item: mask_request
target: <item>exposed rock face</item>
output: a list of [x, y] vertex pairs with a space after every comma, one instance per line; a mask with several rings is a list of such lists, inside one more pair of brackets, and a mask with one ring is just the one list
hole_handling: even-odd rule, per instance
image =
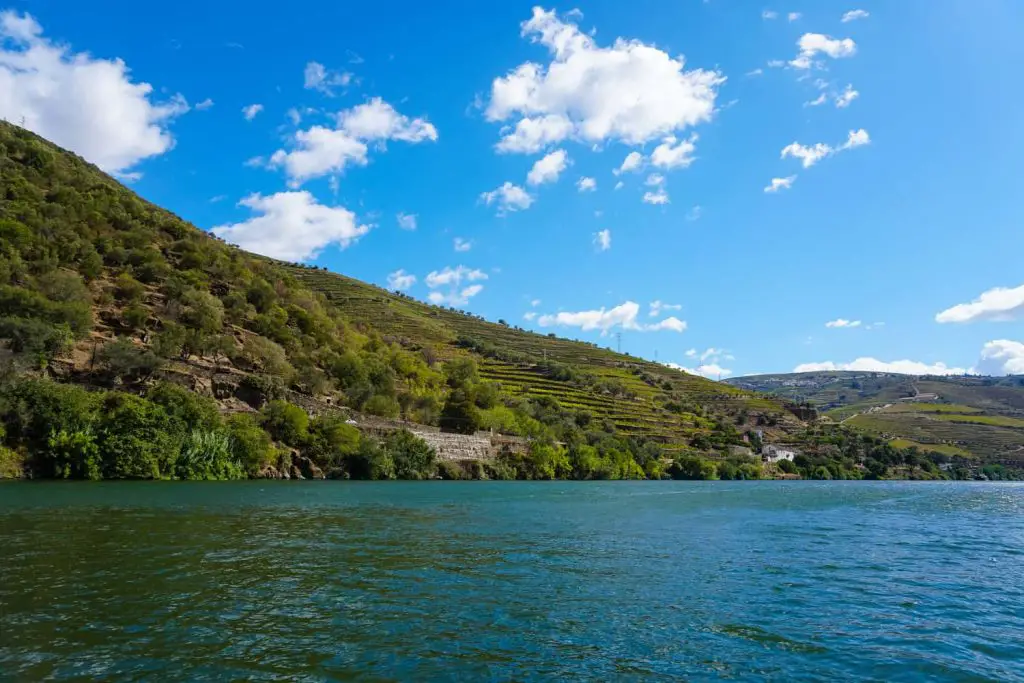
[[786, 403], [785, 408], [791, 413], [799, 419], [803, 421], [814, 421], [818, 419], [819, 415], [818, 410], [811, 406], [792, 403]]
[[310, 459], [306, 457], [293, 457], [293, 465], [292, 469], [298, 471], [300, 476], [294, 478], [317, 479], [322, 480], [326, 478], [324, 472]]

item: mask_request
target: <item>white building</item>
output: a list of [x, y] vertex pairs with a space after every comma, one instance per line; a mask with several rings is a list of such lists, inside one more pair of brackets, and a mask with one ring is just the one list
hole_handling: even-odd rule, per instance
[[798, 454], [796, 451], [784, 449], [774, 445], [767, 444], [762, 447], [762, 458], [764, 462], [771, 463], [775, 463], [781, 460], [787, 460], [792, 461]]

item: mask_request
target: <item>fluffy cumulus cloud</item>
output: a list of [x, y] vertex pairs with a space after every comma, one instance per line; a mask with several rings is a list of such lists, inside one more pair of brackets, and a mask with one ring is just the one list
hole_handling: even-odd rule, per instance
[[180, 94], [161, 102], [156, 100], [151, 84], [132, 81], [128, 66], [119, 59], [99, 59], [84, 53], [74, 53], [69, 46], [52, 42], [43, 35], [43, 28], [31, 15], [5, 11], [0, 14], [0, 117], [24, 127], [78, 154], [108, 172], [124, 174], [141, 161], [168, 152], [175, 142], [167, 127], [174, 118], [188, 111], [188, 104]]
[[979, 374], [992, 375], [1013, 375], [1024, 374], [1024, 343], [1005, 339], [991, 341], [985, 344], [981, 352], [979, 361], [976, 370]]
[[628, 153], [620, 166], [613, 171], [617, 175], [637, 171], [642, 167], [644, 160], [644, 156], [638, 152], [635, 151]]
[[715, 363], [703, 364], [697, 367], [693, 368], [671, 362], [663, 363], [668, 367], [694, 375], [702, 376], [706, 378], [716, 380], [725, 378], [733, 374], [732, 370], [723, 367]]
[[930, 364], [922, 362], [909, 360], [883, 361], [869, 357], [863, 357], [847, 363], [838, 363], [830, 361], [799, 364], [793, 371], [798, 372], [855, 371], [893, 373], [915, 375], [961, 375], [967, 373], [967, 369], [959, 367], [951, 367], [941, 362]]
[[533, 199], [524, 188], [507, 181], [502, 185], [494, 190], [485, 192], [480, 195], [480, 199], [487, 205], [497, 205], [499, 215], [504, 215], [510, 212], [528, 209], [533, 204]]
[[679, 140], [674, 136], [667, 136], [662, 141], [653, 151], [650, 158], [652, 164], [656, 167], [665, 169], [686, 168], [694, 161], [695, 144], [698, 138], [695, 133], [685, 140]]
[[414, 214], [407, 214], [400, 211], [396, 216], [397, 223], [401, 229], [412, 231], [417, 229], [417, 216]]
[[726, 80], [718, 71], [698, 69], [686, 70], [683, 57], [674, 58], [658, 48], [636, 40], [618, 39], [610, 46], [601, 46], [569, 20], [561, 20], [555, 12], [535, 7], [531, 18], [521, 24], [522, 36], [548, 49], [552, 60], [547, 64], [524, 62], [506, 75], [494, 80], [485, 116], [493, 122], [512, 122], [497, 147], [503, 151], [537, 151], [543, 146], [571, 138], [593, 143], [615, 140], [637, 145], [712, 119], [718, 87]]
[[853, 88], [852, 84], [848, 84], [843, 92], [835, 96], [835, 106], [838, 108], [847, 108], [853, 101], [859, 97], [859, 92]]
[[605, 251], [611, 248], [611, 234], [609, 229], [605, 229], [593, 234], [593, 242], [596, 248], [600, 251]]
[[603, 336], [615, 327], [631, 331], [660, 331], [664, 330], [682, 332], [686, 330], [686, 322], [672, 317], [650, 324], [644, 324], [639, 321], [640, 306], [637, 302], [627, 301], [610, 309], [603, 308], [576, 312], [561, 312], [554, 314], [541, 315], [536, 320], [541, 327], [575, 327], [585, 331], [600, 331]]
[[328, 96], [334, 96], [334, 88], [343, 88], [349, 85], [353, 80], [353, 76], [350, 72], [328, 70], [324, 65], [314, 61], [309, 61], [304, 70], [304, 88], [318, 91]]
[[425, 283], [432, 290], [428, 295], [428, 300], [435, 305], [462, 306], [468, 304], [470, 299], [480, 293], [485, 288], [478, 282], [488, 279], [488, 275], [480, 269], [472, 269], [461, 265], [454, 268], [450, 266], [438, 271], [431, 271], [425, 279]]
[[775, 193], [781, 190], [790, 188], [797, 177], [793, 175], [783, 178], [772, 178], [770, 184], [764, 188], [764, 193]]
[[379, 98], [374, 98], [370, 101], [337, 113], [335, 127], [315, 126], [295, 133], [291, 150], [278, 149], [270, 158], [269, 166], [283, 168], [294, 187], [312, 178], [342, 172], [350, 165], [365, 165], [368, 160], [368, 143], [377, 142], [381, 148], [389, 139], [413, 144], [438, 140], [437, 129], [424, 118], [411, 118], [396, 111], [393, 106]]
[[856, 9], [844, 13], [841, 19], [842, 23], [848, 23], [856, 20], [869, 18], [870, 13], [862, 9]]
[[858, 320], [850, 320], [839, 318], [825, 323], [825, 328], [856, 328], [862, 326], [862, 321]]
[[788, 145], [781, 150], [780, 158], [784, 159], [788, 157], [797, 159], [801, 161], [803, 168], [809, 168], [821, 160], [834, 155], [840, 152], [870, 144], [870, 137], [867, 131], [863, 129], [849, 131], [847, 140], [843, 143], [836, 147], [823, 143], [818, 143], [808, 146], [795, 142]]
[[252, 121], [257, 115], [263, 111], [264, 107], [263, 104], [255, 103], [250, 105], [243, 107], [241, 111], [246, 121]]
[[851, 38], [837, 39], [823, 34], [811, 33], [805, 33], [798, 41], [799, 52], [796, 58], [790, 61], [789, 65], [798, 69], [808, 69], [815, 65], [815, 57], [822, 54], [834, 59], [850, 57], [856, 53], [856, 44]]
[[1024, 317], [1024, 285], [1013, 288], [1006, 288], [998, 287], [984, 292], [972, 302], [959, 304], [938, 313], [935, 317], [936, 322], [943, 323], [967, 323], [983, 321], [1007, 322]]
[[669, 196], [663, 187], [658, 187], [658, 189], [652, 192], [652, 191], [645, 192], [642, 198], [643, 202], [654, 205], [662, 205], [670, 203]]
[[240, 201], [239, 205], [248, 208], [257, 215], [244, 222], [214, 227], [210, 232], [249, 251], [288, 261], [303, 261], [315, 258], [322, 249], [333, 244], [343, 249], [371, 230], [368, 225], [360, 225], [351, 211], [341, 207], [330, 207], [319, 204], [308, 191], [282, 192], [267, 196], [254, 194]]
[[579, 179], [576, 185], [579, 192], [588, 192], [596, 190], [597, 182], [593, 177], [588, 177], [584, 176]]
[[546, 155], [534, 163], [527, 177], [527, 183], [531, 185], [537, 185], [556, 182], [561, 174], [568, 166], [571, 162], [568, 155], [564, 149], [558, 149]]
[[387, 278], [387, 284], [389, 289], [399, 291], [403, 291], [409, 289], [416, 283], [417, 279], [415, 275], [407, 273], [402, 268], [389, 274]]

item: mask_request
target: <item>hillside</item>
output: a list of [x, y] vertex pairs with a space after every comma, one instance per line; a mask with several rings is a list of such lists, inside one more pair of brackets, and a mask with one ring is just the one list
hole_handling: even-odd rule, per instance
[[[844, 430], [805, 423], [806, 414], [783, 402], [584, 343], [537, 334], [424, 303], [322, 269], [273, 261], [232, 247], [142, 199], [83, 160], [22, 129], [0, 123], [0, 333], [4, 369], [0, 381], [0, 470], [41, 476], [221, 478], [306, 472], [375, 478], [472, 475], [528, 478], [759, 477], [761, 462], [745, 455], [752, 441], [787, 444], [801, 449], [800, 471], [807, 476], [936, 475], [935, 463], [877, 441], [856, 439]], [[440, 467], [426, 442], [400, 429], [404, 423], [471, 437], [474, 432], [512, 436], [487, 466]]]
[[1024, 462], [1024, 377], [936, 376], [921, 377], [893, 374], [864, 372], [821, 372], [740, 377], [727, 380], [733, 386], [815, 405], [834, 421], [888, 439], [901, 446], [915, 445], [953, 455], [968, 455], [988, 461]]

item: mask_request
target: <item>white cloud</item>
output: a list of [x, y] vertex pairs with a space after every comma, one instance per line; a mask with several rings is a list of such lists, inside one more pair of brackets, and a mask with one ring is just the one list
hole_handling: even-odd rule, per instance
[[353, 79], [353, 74], [346, 72], [340, 72], [326, 69], [321, 63], [311, 61], [306, 64], [304, 71], [304, 88], [316, 90], [328, 96], [333, 96], [335, 87], [347, 87]]
[[827, 97], [825, 93], [821, 93], [815, 100], [809, 101], [804, 104], [805, 107], [810, 107], [819, 106], [823, 104], [827, 101]]
[[400, 212], [396, 215], [397, 223], [401, 229], [412, 231], [417, 229], [417, 215], [413, 214], [408, 214]]
[[839, 151], [850, 149], [870, 144], [870, 137], [866, 130], [862, 129], [849, 132], [847, 141], [839, 147]]
[[460, 237], [455, 237], [453, 244], [454, 251], [459, 252], [465, 252], [469, 251], [472, 247], [472, 242], [468, 240], [464, 239]]
[[778, 16], [778, 12], [771, 10], [763, 10], [761, 14], [762, 19], [767, 20], [775, 20]]
[[[527, 61], [493, 82], [486, 117], [493, 122], [518, 118], [513, 133], [505, 137], [499, 145], [505, 151], [536, 151], [540, 140], [552, 143], [570, 137], [593, 143], [616, 139], [629, 144], [639, 144], [712, 119], [718, 86], [726, 80], [718, 71], [698, 69], [686, 71], [683, 57], [672, 58], [664, 51], [636, 40], [618, 39], [609, 47], [599, 47], [593, 37], [580, 31], [576, 24], [559, 19], [554, 12], [535, 7], [531, 18], [521, 24], [521, 35], [547, 48], [553, 59], [547, 66]], [[542, 133], [526, 133], [525, 128], [551, 115], [559, 118], [546, 120]]]
[[425, 282], [429, 288], [435, 288], [450, 285], [460, 285], [464, 282], [472, 282], [488, 279], [488, 275], [483, 271], [479, 269], [472, 269], [461, 265], [454, 268], [448, 266], [439, 271], [431, 271], [426, 277]]
[[918, 375], [961, 375], [966, 373], [968, 369], [956, 367], [950, 367], [941, 362], [932, 364], [908, 360], [900, 360], [888, 362], [869, 357], [863, 357], [847, 363], [836, 363], [831, 361], [800, 364], [792, 372], [816, 372], [849, 371], [876, 372]]
[[248, 121], [252, 121], [257, 115], [263, 111], [264, 107], [262, 104], [256, 103], [242, 108], [243, 117]]
[[593, 241], [599, 251], [605, 251], [611, 248], [611, 234], [609, 229], [604, 229], [594, 234]]
[[214, 102], [211, 98], [206, 98], [194, 106], [197, 111], [204, 111], [209, 109], [214, 106]]
[[792, 157], [801, 160], [803, 168], [808, 168], [823, 159], [843, 151], [870, 144], [870, 138], [868, 132], [863, 129], [849, 131], [847, 141], [835, 148], [825, 143], [817, 143], [811, 146], [806, 146], [796, 142], [790, 144], [782, 149], [780, 158]]
[[534, 154], [540, 152], [547, 145], [562, 141], [572, 133], [572, 122], [563, 116], [552, 114], [546, 116], [521, 119], [510, 132], [506, 133], [497, 146], [499, 152], [527, 154]]
[[552, 114], [533, 118], [526, 117], [520, 120], [511, 131], [506, 133], [496, 147], [499, 152], [518, 153], [535, 153], [540, 151], [548, 145], [560, 142], [570, 136], [573, 130], [573, 123], [565, 116]]
[[781, 60], [775, 59], [777, 60], [769, 60], [766, 65], [770, 68], [783, 68], [786, 64], [785, 60]]
[[536, 307], [540, 305], [542, 303], [540, 299], [535, 299], [531, 300], [530, 305], [532, 307]]
[[645, 192], [642, 199], [643, 202], [654, 205], [663, 205], [669, 203], [669, 197], [664, 188], [660, 188], [654, 192]]
[[790, 66], [799, 69], [808, 69], [814, 64], [813, 59], [819, 54], [823, 54], [834, 59], [850, 57], [856, 53], [856, 44], [851, 38], [835, 39], [827, 35], [814, 33], [805, 33], [798, 41], [799, 52], [798, 56], [789, 62]]
[[297, 126], [301, 121], [302, 115], [298, 109], [293, 107], [287, 110], [286, 114], [289, 118], [293, 125]]
[[402, 268], [389, 274], [387, 278], [387, 284], [389, 289], [399, 291], [403, 291], [409, 289], [416, 283], [417, 279], [415, 275], [407, 273]]
[[601, 309], [576, 312], [562, 312], [555, 314], [543, 315], [538, 318], [538, 324], [542, 327], [560, 326], [567, 327], [577, 327], [584, 331], [599, 330], [603, 336], [616, 327], [626, 330], [637, 331], [658, 331], [665, 330], [683, 332], [686, 328], [686, 323], [673, 317], [653, 324], [643, 324], [637, 320], [640, 309], [639, 303], [627, 301], [611, 309]]
[[531, 185], [538, 185], [551, 182], [556, 182], [562, 171], [564, 171], [571, 162], [568, 157], [568, 155], [564, 149], [558, 149], [546, 155], [534, 163], [527, 176], [527, 183]]
[[309, 179], [343, 171], [349, 165], [367, 165], [368, 142], [396, 140], [414, 144], [427, 141], [435, 141], [438, 137], [436, 128], [424, 118], [411, 119], [399, 113], [388, 103], [379, 98], [374, 99], [338, 113], [336, 129], [318, 125], [295, 133], [292, 151], [278, 150], [269, 158], [271, 167], [284, 167], [292, 185], [298, 185]]
[[[432, 271], [425, 277], [425, 282], [430, 289], [434, 290], [429, 293], [428, 300], [437, 305], [459, 306], [466, 305], [470, 299], [480, 293], [483, 289], [483, 285], [477, 284], [462, 286], [466, 283], [489, 279], [487, 274], [479, 269], [471, 269], [461, 265], [455, 268], [447, 267], [439, 271]], [[447, 291], [436, 291], [440, 288], [447, 288]]]
[[144, 82], [132, 82], [128, 65], [119, 59], [106, 60], [71, 51], [69, 46], [52, 42], [43, 36], [43, 29], [31, 15], [0, 11], [0, 117], [24, 127], [76, 153], [110, 173], [123, 174], [143, 160], [165, 153], [175, 145], [167, 126], [174, 118], [187, 112], [189, 107], [183, 96], [175, 95], [161, 103], [152, 100], [153, 86]]
[[702, 215], [702, 207], [699, 205], [694, 205], [690, 210], [685, 217], [687, 221], [692, 222], [699, 220]]
[[835, 106], [838, 108], [847, 108], [853, 101], [859, 97], [859, 92], [853, 89], [852, 84], [848, 84], [843, 92], [836, 96], [835, 101]]
[[354, 138], [366, 141], [377, 141], [396, 140], [413, 143], [438, 140], [437, 129], [425, 118], [410, 118], [397, 112], [392, 105], [377, 97], [368, 102], [340, 112], [337, 116], [338, 128]]
[[499, 215], [503, 215], [507, 213], [527, 209], [532, 205], [533, 199], [523, 188], [506, 181], [503, 185], [494, 190], [482, 193], [479, 197], [488, 205], [497, 203]]
[[651, 173], [647, 178], [644, 185], [655, 187], [659, 187], [663, 186], [665, 182], [665, 178], [662, 174], [656, 173]]
[[858, 320], [849, 320], [840, 318], [825, 323], [825, 328], [856, 328], [862, 326], [862, 321]]
[[371, 230], [369, 225], [358, 225], [354, 213], [342, 207], [330, 207], [319, 204], [308, 191], [282, 192], [267, 196], [253, 194], [238, 203], [259, 214], [244, 222], [213, 227], [212, 233], [249, 251], [288, 261], [303, 261], [314, 258], [325, 247], [334, 243], [343, 249]]
[[529, 311], [525, 313], [524, 312], [523, 318], [528, 321], [532, 321], [536, 319], [537, 315], [538, 314], [534, 311]]
[[589, 177], [583, 176], [577, 182], [577, 187], [580, 192], [596, 191], [597, 181], [593, 177]]
[[695, 368], [691, 368], [671, 362], [663, 364], [668, 367], [688, 373], [693, 375], [702, 376], [706, 378], [715, 380], [733, 375], [733, 371], [714, 363], [705, 365], [701, 365]]
[[664, 330], [673, 331], [681, 333], [687, 329], [687, 323], [673, 316], [670, 316], [654, 324], [646, 326], [646, 331], [660, 331]]
[[694, 160], [695, 143], [698, 139], [697, 135], [693, 134], [687, 140], [677, 141], [676, 136], [668, 136], [663, 139], [661, 144], [656, 147], [651, 155], [651, 163], [658, 168], [670, 169], [689, 166]]
[[649, 305], [649, 316], [656, 317], [660, 315], [664, 311], [677, 311], [682, 309], [682, 305], [678, 304], [671, 304], [665, 303], [659, 300], [654, 300]]
[[756, 68], [744, 74], [749, 77], [754, 77], [763, 75], [763, 69], [759, 68]]
[[643, 155], [638, 152], [634, 151], [628, 154], [618, 169], [612, 171], [617, 175], [628, 172], [634, 172], [640, 169], [643, 163], [644, 159]]
[[367, 165], [368, 148], [365, 143], [352, 137], [342, 130], [331, 129], [323, 126], [314, 126], [306, 130], [301, 130], [295, 133], [293, 151], [277, 150], [271, 157], [269, 163], [270, 167], [283, 167], [291, 180], [291, 184], [298, 185], [307, 180], [332, 173], [340, 173], [349, 165]]
[[833, 153], [833, 149], [829, 145], [822, 143], [817, 143], [811, 146], [805, 146], [795, 142], [786, 146], [781, 152], [781, 158], [793, 157], [801, 160], [803, 167], [808, 168], [812, 166], [820, 160], [828, 156]]
[[983, 321], [992, 321], [1001, 322], [1012, 321], [1020, 317], [1024, 317], [1024, 284], [1015, 288], [1008, 288], [998, 287], [983, 292], [978, 298], [971, 302], [956, 305], [937, 314], [934, 319], [939, 323], [967, 323]]
[[981, 374], [992, 375], [1011, 375], [1024, 374], [1024, 343], [1004, 339], [987, 342], [982, 349], [976, 371]]
[[764, 188], [764, 193], [775, 193], [782, 189], [788, 189], [791, 187], [797, 176], [793, 175], [783, 178], [773, 178], [770, 184]]
[[624, 183], [621, 181], [619, 181], [615, 184], [614, 189], [616, 191], [621, 189], [624, 187]]
[[860, 9], [856, 9], [844, 13], [841, 19], [842, 23], [846, 23], [857, 20], [867, 18], [871, 15], [867, 11]]
[[799, 20], [803, 15], [799, 12], [790, 12], [787, 16], [788, 22], [793, 22]]

